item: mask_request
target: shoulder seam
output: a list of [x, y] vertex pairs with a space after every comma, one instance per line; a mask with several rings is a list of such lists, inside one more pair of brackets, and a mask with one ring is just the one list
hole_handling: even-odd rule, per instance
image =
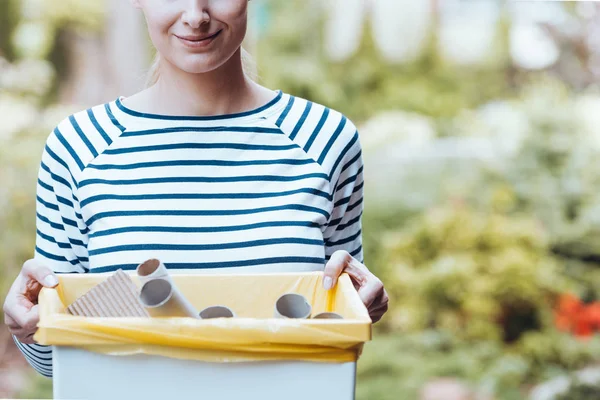
[[[104, 103], [81, 110], [70, 114], [62, 119], [51, 132], [49, 137], [46, 142], [46, 147], [54, 151], [49, 141], [56, 141], [56, 144], [61, 144], [60, 155], [57, 151], [58, 156], [64, 159], [68, 158], [72, 161], [65, 162], [64, 165], [73, 181], [75, 191], [79, 190], [79, 183], [81, 180], [81, 175], [86, 169], [89, 164], [106, 151], [121, 135], [126, 130], [115, 117], [109, 107], [109, 103]], [[71, 134], [86, 147], [91, 155], [89, 159], [87, 157], [81, 158], [81, 154], [77, 153], [73, 147], [70, 150], [69, 139], [65, 137], [62, 132]], [[89, 118], [89, 123], [104, 142], [102, 145], [94, 146], [91, 140], [91, 135], [78, 124]], [[98, 115], [98, 109], [102, 109], [107, 114], [106, 117], [114, 127], [111, 127], [107, 121], [104, 127], [101, 126], [94, 114]], [[106, 133], [111, 131], [118, 128], [119, 132], [115, 131], [112, 134]]]
[[332, 199], [331, 186], [331, 181], [328, 174], [320, 163], [316, 160], [307, 152], [295, 141], [287, 135], [283, 129], [278, 125], [272, 121], [265, 119], [265, 121], [277, 128], [281, 133], [284, 136], [294, 145], [298, 148], [311, 160], [318, 165], [320, 170], [327, 176], [328, 188], [328, 192], [331, 200]]
[[82, 169], [80, 174], [82, 175], [89, 165], [91, 164], [109, 149], [121, 136], [125, 132], [126, 128], [122, 125], [114, 115], [112, 111], [109, 106], [109, 103], [104, 103], [102, 106], [106, 112], [108, 117], [113, 125], [120, 130], [120, 133], [111, 139], [111, 142], [104, 146], [102, 150], [97, 152], [98, 154], [94, 157], [93, 157], [85, 163], [84, 168]]
[[296, 146], [302, 150], [307, 157], [311, 159], [314, 163], [318, 164], [323, 173], [328, 176], [328, 182], [331, 183], [329, 178], [329, 174], [327, 173], [323, 167], [323, 165], [316, 160], [301, 146], [293, 139], [289, 137], [281, 127], [281, 126], [271, 121], [267, 120], [268, 122], [272, 124], [285, 136]]

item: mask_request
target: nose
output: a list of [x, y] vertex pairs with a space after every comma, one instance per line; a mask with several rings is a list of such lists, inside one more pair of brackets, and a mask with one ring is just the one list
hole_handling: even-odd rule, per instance
[[194, 29], [199, 28], [202, 24], [210, 22], [210, 16], [208, 12], [207, 5], [208, 2], [204, 0], [188, 0], [187, 5], [184, 10], [182, 14], [182, 22], [187, 25]]

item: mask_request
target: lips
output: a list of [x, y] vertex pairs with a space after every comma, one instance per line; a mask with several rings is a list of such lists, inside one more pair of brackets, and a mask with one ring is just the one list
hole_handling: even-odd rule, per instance
[[188, 42], [197, 43], [208, 41], [214, 38], [218, 35], [220, 34], [221, 30], [218, 31], [210, 35], [200, 36], [184, 36], [174, 35], [176, 36], [180, 39]]

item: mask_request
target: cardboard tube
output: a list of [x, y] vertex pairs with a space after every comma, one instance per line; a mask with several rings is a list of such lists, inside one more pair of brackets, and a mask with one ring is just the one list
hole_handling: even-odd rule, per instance
[[305, 297], [299, 294], [293, 293], [289, 293], [283, 295], [276, 300], [274, 315], [277, 318], [295, 318], [304, 319], [309, 318], [312, 310], [311, 306]]
[[142, 303], [147, 309], [152, 317], [156, 317], [163, 316], [168, 317], [187, 316], [195, 318], [199, 318], [198, 312], [170, 281], [162, 278], [148, 280], [142, 287], [140, 294], [140, 299]]
[[137, 266], [136, 271], [139, 278], [141, 285], [143, 285], [150, 280], [158, 278], [166, 279], [172, 282], [169, 274], [167, 269], [161, 261], [155, 258], [145, 261]]
[[343, 318], [340, 314], [333, 312], [323, 312], [314, 316], [313, 319], [343, 319]]
[[216, 306], [211, 306], [204, 309], [199, 313], [201, 319], [224, 318], [228, 318], [235, 317], [235, 313], [229, 308], [225, 306], [218, 305]]

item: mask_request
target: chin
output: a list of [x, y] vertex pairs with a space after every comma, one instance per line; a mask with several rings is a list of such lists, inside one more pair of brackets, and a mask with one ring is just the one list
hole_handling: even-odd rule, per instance
[[222, 58], [212, 57], [204, 54], [202, 55], [198, 55], [188, 56], [183, 60], [179, 62], [174, 63], [178, 68], [186, 72], [191, 73], [204, 73], [212, 71], [216, 69], [220, 66], [224, 64], [227, 60]]

